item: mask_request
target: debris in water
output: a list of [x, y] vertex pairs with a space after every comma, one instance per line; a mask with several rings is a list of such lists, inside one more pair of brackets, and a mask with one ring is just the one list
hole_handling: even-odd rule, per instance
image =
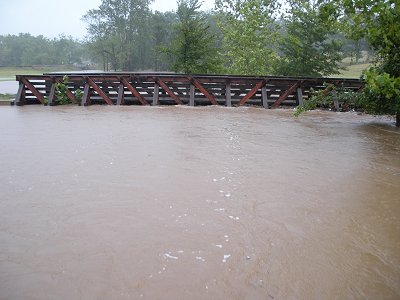
[[228, 262], [227, 261], [227, 259], [228, 259], [232, 256], [230, 254], [226, 254], [225, 256], [224, 254], [224, 257], [222, 261], [224, 263]]
[[205, 262], [205, 259], [199, 256], [196, 256], [196, 260], [199, 260]]
[[164, 253], [164, 257], [176, 260], [179, 258], [175, 256], [173, 256], [169, 253]]

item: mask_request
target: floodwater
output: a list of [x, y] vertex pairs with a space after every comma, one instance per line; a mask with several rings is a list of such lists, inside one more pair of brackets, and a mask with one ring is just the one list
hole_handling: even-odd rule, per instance
[[0, 79], [0, 94], [16, 94], [18, 90], [18, 82], [16, 81], [1, 81], [1, 77]]
[[352, 113], [308, 112], [296, 120], [289, 110], [211, 107], [198, 108], [180, 107], [110, 107], [106, 106], [74, 107], [25, 106], [0, 108], [0, 299], [400, 299], [400, 131], [394, 127], [391, 120]]

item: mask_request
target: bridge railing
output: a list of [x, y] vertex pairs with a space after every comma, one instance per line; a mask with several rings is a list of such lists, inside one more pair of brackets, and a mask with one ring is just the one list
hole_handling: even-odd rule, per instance
[[[56, 83], [63, 83], [63, 78], [67, 75], [67, 97], [74, 103], [84, 106], [94, 104], [123, 105], [215, 105], [234, 106], [251, 105], [272, 108], [280, 106], [296, 106], [309, 98], [311, 89], [317, 90], [326, 88], [324, 84], [332, 84], [343, 87], [353, 91], [361, 91], [364, 83], [356, 79], [328, 78], [309, 78], [266, 76], [262, 77], [246, 76], [211, 75], [198, 75], [142, 73], [86, 73], [82, 74], [74, 73], [50, 73], [42, 75], [17, 75], [16, 79], [19, 83], [19, 88], [15, 102], [16, 105], [33, 104], [39, 104], [56, 105]], [[76, 90], [82, 90], [81, 100], [76, 98]]]

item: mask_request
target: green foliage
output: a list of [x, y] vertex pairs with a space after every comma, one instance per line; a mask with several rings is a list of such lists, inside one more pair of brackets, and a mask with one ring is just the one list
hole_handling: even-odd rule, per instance
[[127, 70], [142, 69], [146, 67], [151, 51], [147, 51], [150, 47], [151, 39], [149, 39], [150, 31], [150, 12], [149, 8], [150, 0], [102, 0], [98, 9], [92, 9], [86, 13], [83, 19], [89, 25], [88, 30], [90, 38], [89, 42], [91, 51], [97, 56], [100, 56], [103, 62], [106, 71], [109, 63], [114, 70]]
[[219, 21], [218, 25], [223, 34], [223, 54], [225, 61], [226, 72], [234, 74], [253, 75], [264, 75], [273, 73], [273, 69], [277, 56], [276, 50], [279, 39], [278, 24], [276, 21], [276, 12], [280, 6], [279, 1], [275, 0], [216, 0], [216, 7], [219, 13]]
[[334, 108], [334, 102], [336, 101], [341, 104], [342, 111], [346, 111], [352, 108], [362, 108], [365, 102], [365, 95], [362, 93], [358, 93], [346, 88], [342, 87], [338, 87], [332, 84], [324, 84], [325, 89], [317, 90], [311, 90], [311, 95], [308, 100], [304, 101], [303, 105], [299, 105], [295, 110], [293, 114], [296, 117], [305, 112], [311, 110], [318, 108], [316, 107], [325, 108]]
[[78, 89], [77, 89], [74, 94], [77, 101], [81, 101], [83, 96], [83, 94], [82, 90]]
[[56, 103], [60, 105], [63, 105], [71, 103], [70, 100], [67, 95], [68, 87], [68, 80], [69, 80], [68, 76], [65, 75], [62, 82], [57, 82], [55, 86], [56, 91], [55, 96], [56, 94]]
[[396, 0], [373, 1], [369, 0], [342, 0], [342, 4], [344, 9], [345, 15], [343, 24], [345, 32], [350, 36], [356, 39], [364, 37], [376, 52], [379, 58], [378, 63], [381, 65], [382, 71], [396, 77], [400, 76], [400, 12], [400, 2]]
[[290, 7], [287, 12], [284, 22], [286, 33], [280, 46], [281, 56], [277, 66], [277, 73], [281, 75], [298, 76], [325, 76], [333, 74], [339, 74], [340, 64], [342, 59], [341, 50], [342, 42], [336, 39], [332, 36], [338, 32], [337, 18], [339, 14], [336, 5], [331, 1], [322, 1], [290, 0], [288, 3]]
[[348, 34], [355, 38], [364, 37], [370, 44], [376, 52], [378, 56], [377, 62], [378, 67], [368, 70], [365, 74], [366, 85], [365, 92], [366, 99], [364, 105], [365, 109], [370, 112], [380, 114], [384, 113], [396, 115], [396, 125], [400, 126], [400, 106], [399, 102], [400, 95], [399, 91], [400, 85], [400, 2], [396, 0], [373, 1], [369, 0], [342, 0], [342, 4], [344, 9], [346, 22], [343, 22]]
[[400, 77], [395, 77], [391, 76], [387, 73], [383, 72], [383, 73], [375, 68], [371, 68], [364, 72], [366, 84], [366, 87], [364, 91], [367, 97], [367, 101], [364, 102], [364, 107], [368, 112], [378, 114], [392, 114], [390, 115], [400, 114]]
[[219, 71], [219, 65], [218, 52], [215, 43], [215, 37], [210, 31], [210, 26], [207, 21], [206, 16], [198, 11], [201, 5], [199, 0], [179, 0], [177, 13], [178, 21], [174, 28], [175, 34], [171, 44], [162, 50], [173, 59], [172, 69], [176, 72], [179, 72], [195, 74], [216, 73]]

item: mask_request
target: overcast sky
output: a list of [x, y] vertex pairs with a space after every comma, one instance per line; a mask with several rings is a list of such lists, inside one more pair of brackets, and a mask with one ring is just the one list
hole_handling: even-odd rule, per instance
[[[40, 34], [51, 38], [56, 37], [63, 33], [68, 36], [69, 35], [81, 39], [86, 35], [86, 24], [80, 20], [88, 10], [96, 8], [100, 5], [101, 0], [0, 0], [0, 35], [8, 34], [29, 33], [35, 36]], [[165, 11], [176, 9], [176, 0], [155, 0], [151, 7], [152, 10]], [[213, 8], [214, 0], [204, 0], [203, 9], [208, 9]]]

